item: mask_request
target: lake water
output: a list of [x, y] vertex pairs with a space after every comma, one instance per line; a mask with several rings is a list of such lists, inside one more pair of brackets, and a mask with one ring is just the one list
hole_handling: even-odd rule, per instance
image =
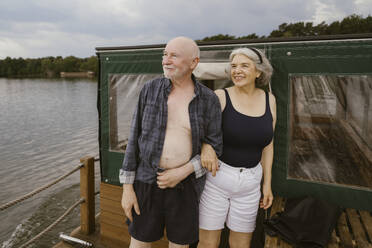
[[[81, 157], [88, 155], [98, 156], [98, 117], [96, 105], [97, 91], [97, 83], [88, 79], [71, 80], [63, 79], [0, 79], [0, 206], [37, 188], [59, 177], [77, 166]], [[0, 212], [0, 246], [4, 248], [17, 247], [33, 237], [43, 230], [61, 215], [75, 202], [79, 199], [79, 171], [71, 176], [39, 194], [25, 201]], [[78, 206], [67, 218], [35, 243], [32, 247], [52, 247], [54, 243], [58, 242], [58, 236], [60, 232], [68, 233], [80, 224], [79, 213], [80, 209]], [[99, 181], [99, 168], [96, 164], [96, 180]]]

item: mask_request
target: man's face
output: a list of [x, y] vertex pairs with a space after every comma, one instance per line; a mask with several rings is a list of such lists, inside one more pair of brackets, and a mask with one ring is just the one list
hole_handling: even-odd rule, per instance
[[190, 75], [192, 71], [191, 65], [192, 61], [191, 55], [187, 52], [188, 50], [183, 47], [181, 42], [177, 40], [171, 40], [167, 45], [164, 50], [163, 55], [162, 64], [165, 77], [172, 79], [179, 79]]

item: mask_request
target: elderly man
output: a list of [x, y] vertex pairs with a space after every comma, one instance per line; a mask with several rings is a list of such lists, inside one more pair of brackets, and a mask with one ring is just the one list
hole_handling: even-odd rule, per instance
[[205, 177], [202, 169], [197, 161], [203, 143], [211, 145], [219, 156], [222, 149], [221, 116], [221, 108], [217, 96], [210, 90], [198, 82], [192, 74], [199, 61], [199, 48], [193, 40], [185, 37], [177, 37], [168, 42], [164, 50], [162, 64], [165, 77], [147, 82], [141, 91], [137, 107], [133, 117], [129, 139], [120, 175], [120, 181], [123, 185], [122, 206], [130, 222], [129, 227], [129, 232], [132, 237], [130, 247], [150, 247], [151, 243], [162, 238], [165, 227], [170, 247], [185, 247], [198, 240], [198, 208], [199, 198], [205, 182]]

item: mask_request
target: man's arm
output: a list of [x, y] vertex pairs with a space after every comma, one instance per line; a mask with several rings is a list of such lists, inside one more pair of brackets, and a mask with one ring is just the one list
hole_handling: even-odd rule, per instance
[[138, 166], [138, 162], [139, 150], [138, 141], [142, 128], [142, 118], [144, 107], [145, 102], [145, 98], [146, 84], [142, 89], [139, 96], [138, 100], [132, 119], [128, 142], [125, 153], [123, 162], [120, 171], [119, 175], [120, 183], [125, 184], [133, 184], [135, 178], [136, 172]]
[[209, 113], [208, 120], [209, 121], [206, 127], [207, 132], [203, 141], [201, 152], [201, 157], [199, 162], [205, 171], [207, 170], [211, 172], [214, 177], [218, 168], [218, 158], [222, 153], [222, 120], [221, 105], [217, 95], [214, 95], [211, 100], [211, 105], [207, 108], [210, 110], [206, 112]]
[[127, 217], [132, 221], [132, 208], [134, 207], [135, 212], [139, 215], [140, 211], [138, 203], [135, 192], [134, 193], [133, 185], [138, 165], [138, 140], [141, 130], [142, 115], [143, 109], [145, 89], [143, 88], [141, 91], [137, 105], [135, 111], [133, 115], [128, 143], [125, 153], [123, 163], [119, 173], [119, 179], [123, 186], [123, 191], [121, 204]]
[[208, 122], [205, 127], [206, 131], [201, 150], [201, 155], [197, 155], [190, 161], [194, 168], [196, 178], [203, 176], [208, 171], [212, 172], [212, 175], [215, 176], [218, 169], [218, 158], [222, 153], [222, 129], [221, 125], [222, 121], [221, 105], [217, 95], [213, 95], [206, 111], [207, 117]]
[[208, 119], [207, 117], [208, 122], [206, 124], [206, 133], [203, 142], [203, 144], [208, 144], [213, 147], [214, 150], [218, 158], [222, 153], [222, 139], [223, 141], [222, 134], [222, 115], [220, 102], [217, 96], [218, 95], [213, 94], [210, 101], [207, 111]]

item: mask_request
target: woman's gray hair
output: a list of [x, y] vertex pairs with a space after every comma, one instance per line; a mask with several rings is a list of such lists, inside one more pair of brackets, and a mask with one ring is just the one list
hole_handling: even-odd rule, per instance
[[[232, 51], [229, 57], [230, 63], [231, 63], [236, 54], [241, 54], [247, 57], [253, 61], [257, 70], [261, 72], [261, 74], [256, 80], [256, 85], [259, 86], [265, 86], [270, 82], [273, 71], [273, 69], [269, 61], [265, 55], [261, 50], [254, 48], [237, 48]], [[259, 53], [261, 57], [258, 57], [260, 56], [256, 53]]]

